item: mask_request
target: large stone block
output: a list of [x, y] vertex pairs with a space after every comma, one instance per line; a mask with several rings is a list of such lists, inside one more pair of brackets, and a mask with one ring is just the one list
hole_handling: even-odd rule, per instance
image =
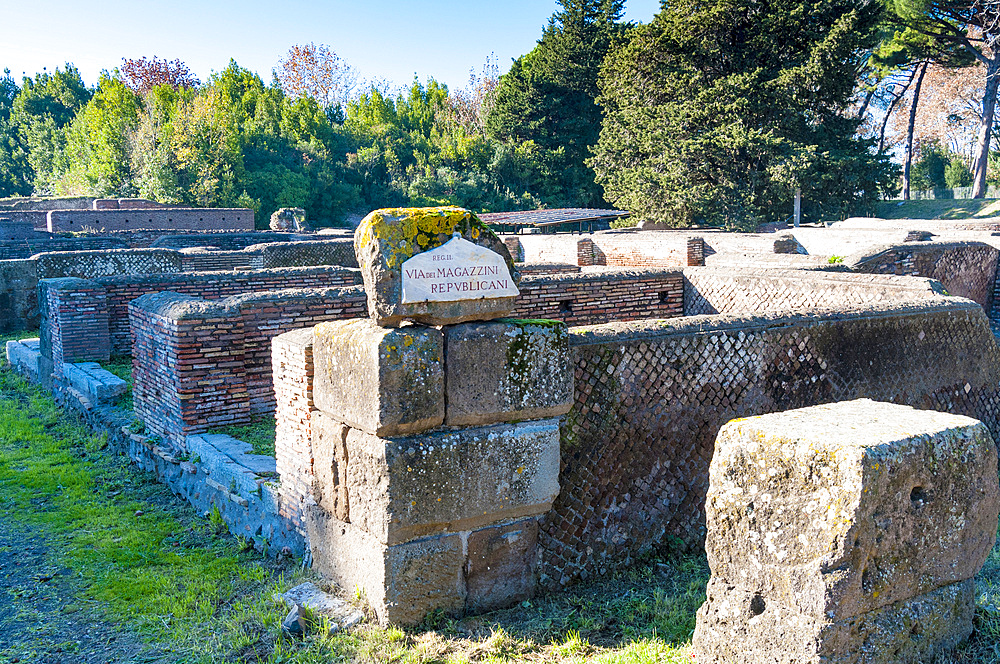
[[997, 451], [985, 425], [971, 418], [862, 399], [731, 421], [721, 429], [716, 444], [706, 505], [707, 527], [706, 548], [712, 573], [707, 600], [699, 612], [694, 647], [699, 659], [724, 662], [914, 662], [954, 646], [971, 631], [972, 579], [994, 544], [998, 518]]
[[396, 545], [388, 546], [355, 525], [332, 518], [319, 507], [312, 507], [307, 514], [307, 525], [314, 568], [323, 576], [335, 582], [348, 591], [360, 590], [380, 621], [411, 626], [420, 622], [432, 611], [441, 610], [451, 614], [459, 614], [464, 610], [466, 595], [463, 567], [465, 559], [462, 538], [457, 534], [445, 534]]
[[368, 318], [320, 323], [314, 329], [314, 400], [317, 408], [356, 428], [383, 437], [413, 434], [443, 424], [444, 418], [443, 334], [438, 330], [421, 326], [409, 326], [397, 329], [379, 327]]
[[541, 514], [547, 511], [558, 493], [559, 453], [559, 420], [538, 421], [431, 433], [421, 436], [387, 440], [353, 429], [346, 437], [349, 521], [388, 544], [394, 544], [440, 532], [468, 530], [503, 521]]
[[947, 585], [922, 595], [900, 601], [861, 615], [836, 620], [803, 614], [779, 605], [767, 603], [760, 595], [713, 579], [709, 584], [706, 602], [699, 611], [694, 640], [697, 661], [724, 664], [916, 664], [935, 661], [935, 654], [951, 651], [972, 632], [974, 608], [974, 583], [971, 579]]
[[766, 601], [813, 616], [828, 616], [840, 621], [975, 576], [995, 542], [998, 513], [997, 450], [985, 425], [971, 418], [862, 399], [736, 420], [724, 425], [717, 439], [707, 499], [707, 554], [713, 576], [761, 595]]
[[574, 384], [569, 352], [569, 336], [566, 324], [558, 321], [504, 319], [500, 321], [459, 324], [445, 328], [446, 368], [446, 426], [480, 425], [513, 420], [525, 420], [559, 416], [568, 412], [573, 404]]
[[[472, 320], [487, 320], [504, 316], [513, 309], [519, 275], [504, 243], [470, 211], [454, 207], [408, 208], [375, 210], [363, 219], [355, 234], [355, 249], [368, 295], [369, 312], [379, 325], [397, 326], [405, 319], [433, 325], [451, 324]], [[503, 280], [515, 289], [515, 293], [498, 298], [488, 289], [469, 288], [459, 291], [465, 299], [438, 301], [411, 301], [404, 303], [403, 263], [417, 255], [438, 248], [452, 240], [455, 234], [473, 244], [499, 255], [501, 266], [506, 266], [507, 275], [498, 273], [490, 278]], [[492, 273], [486, 270], [478, 270], [474, 273], [467, 269], [475, 266], [461, 264], [457, 261], [441, 260], [440, 265], [441, 273], [455, 274], [456, 268], [461, 268], [463, 284], [478, 283]]]
[[537, 557], [538, 523], [537, 518], [529, 518], [514, 523], [484, 528], [470, 533], [467, 540], [466, 580], [467, 592], [467, 608], [473, 612], [484, 612], [506, 607], [533, 596], [535, 587], [535, 570]]

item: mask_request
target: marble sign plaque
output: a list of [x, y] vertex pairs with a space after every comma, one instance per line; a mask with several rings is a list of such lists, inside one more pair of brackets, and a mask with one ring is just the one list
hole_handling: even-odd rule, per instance
[[499, 254], [460, 237], [455, 237], [441, 246], [414, 256], [402, 263], [402, 303], [443, 302], [517, 296], [519, 291], [512, 279], [505, 259]]

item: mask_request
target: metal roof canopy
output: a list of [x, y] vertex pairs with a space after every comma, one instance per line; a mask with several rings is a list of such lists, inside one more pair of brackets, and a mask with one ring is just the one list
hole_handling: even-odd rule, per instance
[[561, 208], [538, 210], [491, 213], [484, 213], [477, 216], [485, 223], [500, 226], [523, 227], [529, 226], [540, 227], [548, 227], [561, 224], [619, 219], [630, 215], [629, 211], [585, 208]]

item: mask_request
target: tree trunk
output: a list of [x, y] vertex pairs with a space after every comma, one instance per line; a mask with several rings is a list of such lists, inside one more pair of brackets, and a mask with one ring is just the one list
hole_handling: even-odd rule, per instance
[[907, 135], [904, 158], [902, 199], [905, 200], [910, 200], [910, 174], [912, 161], [913, 147], [913, 139], [916, 115], [922, 83], [928, 65], [928, 61], [924, 61], [919, 67], [919, 74], [916, 81], [908, 122]]
[[883, 117], [880, 129], [879, 135], [878, 152], [881, 153], [884, 148], [885, 131], [887, 126], [888, 121], [896, 106], [912, 83], [917, 71], [915, 67], [910, 75], [909, 79], [901, 89], [898, 95], [894, 95], [892, 100]]
[[874, 84], [867, 92], [863, 102], [860, 107], [857, 113], [857, 119], [860, 120], [863, 118], [869, 106], [874, 95], [876, 90], [876, 86]]
[[998, 83], [1000, 83], [1000, 55], [995, 55], [987, 62], [987, 74], [985, 90], [982, 105], [983, 111], [974, 166], [974, 181], [972, 198], [984, 198], [987, 191], [987, 169], [994, 114], [997, 98]]

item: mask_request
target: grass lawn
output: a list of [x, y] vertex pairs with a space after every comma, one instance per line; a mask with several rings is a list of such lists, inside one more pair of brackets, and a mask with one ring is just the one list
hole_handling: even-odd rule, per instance
[[300, 640], [282, 637], [279, 625], [287, 609], [272, 594], [313, 577], [297, 560], [268, 560], [204, 519], [167, 489], [108, 448], [105, 440], [59, 409], [42, 389], [30, 385], [4, 366], [0, 368], [0, 558], [13, 560], [9, 569], [0, 562], [7, 595], [0, 603], [0, 661], [271, 662], [507, 662], [511, 661], [623, 663], [690, 662], [688, 647], [696, 609], [703, 600], [707, 571], [703, 557], [679, 557], [648, 562], [613, 578], [533, 601], [510, 610], [459, 620], [436, 616], [422, 628], [407, 630], [363, 624], [349, 633], [329, 635], [317, 631]]
[[[431, 615], [423, 627], [405, 630], [364, 623], [349, 633], [328, 634], [318, 628], [302, 640], [283, 637], [279, 626], [287, 610], [272, 595], [313, 576], [298, 560], [265, 558], [172, 495], [169, 490], [110, 450], [105, 440], [57, 408], [48, 394], [18, 377], [0, 363], [0, 662], [296, 662], [301, 664], [335, 662], [462, 663], [540, 662], [613, 664], [692, 663], [689, 645], [697, 608], [703, 601], [708, 572], [704, 556], [670, 556], [649, 560], [616, 576], [527, 602], [513, 609], [459, 620]], [[1000, 551], [995, 550], [977, 580], [976, 632], [958, 654], [937, 662], [1000, 662]]]
[[875, 216], [879, 218], [892, 219], [952, 219], [985, 218], [1000, 216], [1000, 200], [994, 199], [934, 199], [928, 200], [895, 201], [883, 201], [877, 204]]

